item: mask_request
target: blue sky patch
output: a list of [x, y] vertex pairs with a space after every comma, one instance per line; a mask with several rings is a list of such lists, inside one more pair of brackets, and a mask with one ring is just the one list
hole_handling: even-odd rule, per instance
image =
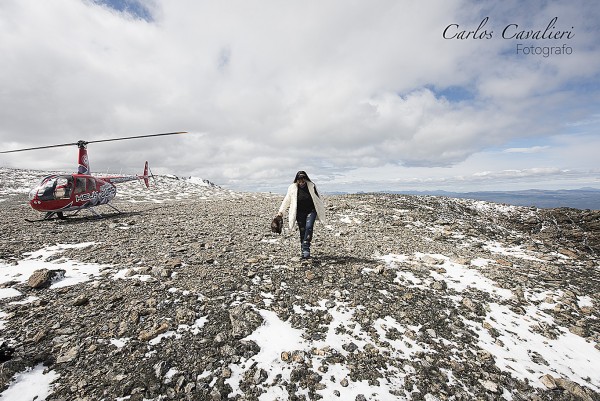
[[106, 6], [119, 12], [128, 14], [136, 18], [144, 20], [150, 22], [153, 20], [150, 10], [139, 1], [135, 0], [94, 0], [95, 3]]
[[464, 87], [460, 86], [452, 86], [441, 89], [433, 86], [428, 86], [428, 88], [435, 94], [437, 98], [445, 98], [451, 102], [456, 102], [469, 101], [475, 98], [473, 92]]

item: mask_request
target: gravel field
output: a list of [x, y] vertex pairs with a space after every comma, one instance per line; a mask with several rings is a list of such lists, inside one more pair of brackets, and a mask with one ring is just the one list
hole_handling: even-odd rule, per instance
[[297, 232], [270, 233], [270, 224], [283, 195], [230, 192], [208, 183], [160, 176], [157, 189], [143, 192], [137, 182], [121, 186], [114, 204], [122, 213], [99, 207], [107, 215], [100, 220], [85, 212], [69, 219], [29, 223], [23, 219], [40, 217], [26, 203], [27, 195], [5, 169], [0, 184], [2, 236], [0, 246], [0, 400], [15, 399], [27, 377], [35, 381], [38, 400], [260, 400], [600, 400], [600, 212], [569, 209], [535, 209], [448, 198], [374, 194], [326, 196], [327, 222], [316, 224], [311, 263], [302, 263]]

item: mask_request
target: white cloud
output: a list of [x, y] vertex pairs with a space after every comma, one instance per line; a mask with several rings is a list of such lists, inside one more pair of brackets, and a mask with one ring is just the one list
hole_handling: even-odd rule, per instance
[[534, 147], [522, 148], [509, 148], [504, 150], [504, 152], [509, 153], [538, 153], [550, 148], [547, 146], [532, 146]]
[[[307, 169], [322, 177], [324, 185], [353, 181], [353, 172], [358, 170], [400, 172], [409, 177], [434, 176], [441, 166], [453, 176], [472, 177], [477, 171], [492, 170], [472, 161], [494, 148], [509, 148], [494, 159], [522, 154], [560, 155], [546, 147], [549, 136], [567, 135], [583, 121], [597, 133], [599, 38], [596, 26], [600, 11], [583, 0], [524, 6], [522, 2], [422, 1], [340, 2], [234, 2], [154, 1], [146, 3], [153, 16], [149, 22], [88, 1], [62, 0], [49, 4], [28, 0], [7, 0], [0, 3], [0, 69], [0, 145], [2, 149], [183, 130], [203, 134], [192, 137], [91, 145], [92, 169], [137, 170], [146, 158], [161, 172], [199, 175], [226, 186], [243, 189], [284, 187], [297, 169]], [[499, 38], [504, 25], [515, 22], [524, 29], [543, 29], [553, 16], [558, 16], [557, 29], [574, 31], [573, 54], [546, 58], [515, 55], [516, 42]], [[68, 156], [53, 150], [0, 158], [0, 165], [47, 168], [74, 165], [75, 149]], [[537, 166], [510, 158], [513, 169], [546, 168], [584, 170], [589, 160], [572, 152], [566, 158], [538, 159]], [[485, 15], [490, 17], [486, 28], [495, 30], [490, 40], [444, 40], [442, 29], [455, 22], [465, 29], [475, 29]], [[459, 100], [441, 93], [448, 87], [464, 88], [471, 96]], [[510, 145], [525, 138], [527, 147]]]

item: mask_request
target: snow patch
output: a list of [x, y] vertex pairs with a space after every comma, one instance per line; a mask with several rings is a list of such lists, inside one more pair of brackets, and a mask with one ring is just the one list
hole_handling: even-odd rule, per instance
[[29, 401], [33, 400], [40, 401], [44, 401], [52, 392], [52, 383], [58, 379], [59, 375], [52, 370], [44, 374], [44, 368], [41, 363], [33, 368], [17, 374], [13, 377], [13, 381], [7, 389], [0, 394], [0, 400], [5, 401]]

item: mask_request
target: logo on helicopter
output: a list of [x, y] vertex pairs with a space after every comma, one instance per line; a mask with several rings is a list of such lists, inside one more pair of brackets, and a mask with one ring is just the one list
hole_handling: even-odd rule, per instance
[[76, 195], [76, 202], [80, 202], [97, 201], [93, 203], [105, 203], [111, 200], [116, 194], [116, 188], [111, 185], [103, 185], [100, 189], [100, 191], [94, 191], [89, 193], [85, 193], [80, 195]]

